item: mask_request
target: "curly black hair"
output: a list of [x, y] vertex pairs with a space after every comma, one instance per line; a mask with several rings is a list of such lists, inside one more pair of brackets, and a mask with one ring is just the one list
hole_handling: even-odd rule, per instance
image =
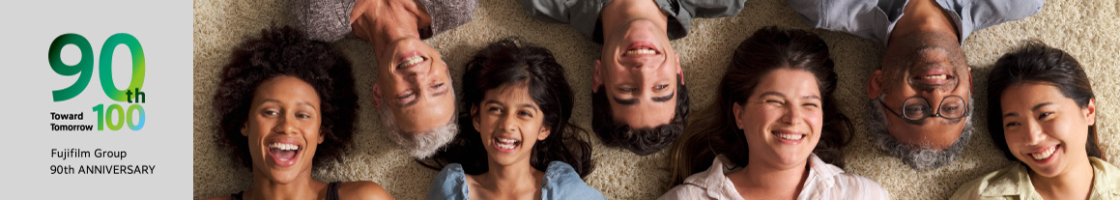
[[[990, 135], [997, 148], [1001, 150], [1009, 160], [1018, 161], [1009, 148], [1005, 138], [1001, 99], [1005, 90], [1015, 85], [1029, 83], [1038, 83], [1051, 85], [1057, 87], [1065, 97], [1072, 99], [1079, 107], [1084, 108], [1095, 98], [1091, 82], [1086, 73], [1076, 58], [1060, 49], [1054, 48], [1036, 40], [1030, 40], [1024, 45], [1014, 52], [1003, 55], [995, 64], [989, 77], [987, 118]], [[1087, 126], [1088, 134], [1086, 144], [1087, 155], [1105, 160], [1104, 154], [1099, 146], [1096, 128], [1102, 121], [1097, 119], [1096, 125]]]
[[426, 167], [438, 170], [451, 163], [460, 163], [467, 174], [481, 174], [488, 171], [488, 157], [480, 133], [474, 128], [471, 107], [480, 105], [487, 91], [506, 85], [523, 83], [527, 85], [529, 94], [544, 115], [544, 126], [549, 126], [552, 133], [533, 147], [530, 162], [531, 166], [541, 171], [546, 171], [549, 163], [553, 161], [561, 161], [571, 165], [581, 177], [590, 174], [594, 168], [591, 158], [592, 148], [583, 136], [587, 131], [570, 121], [574, 101], [572, 89], [565, 77], [563, 68], [554, 58], [549, 50], [523, 42], [516, 38], [508, 38], [491, 44], [477, 53], [467, 65], [467, 70], [463, 77], [463, 98], [459, 115], [460, 133], [445, 148], [438, 152], [428, 162], [420, 162]]
[[286, 26], [281, 28], [275, 28], [262, 30], [259, 38], [247, 40], [234, 49], [231, 62], [224, 67], [218, 90], [214, 97], [214, 107], [218, 112], [219, 120], [218, 141], [233, 148], [231, 155], [236, 160], [240, 160], [247, 168], [252, 166], [248, 138], [242, 135], [240, 131], [246, 123], [255, 91], [262, 82], [278, 76], [292, 76], [306, 82], [314, 88], [321, 101], [321, 123], [320, 132], [324, 137], [323, 142], [319, 144], [313, 159], [313, 166], [320, 167], [326, 161], [334, 160], [341, 162], [341, 155], [347, 150], [352, 134], [357, 107], [357, 96], [354, 89], [354, 79], [351, 73], [351, 64], [343, 54], [324, 42], [310, 40], [302, 33], [290, 27]]

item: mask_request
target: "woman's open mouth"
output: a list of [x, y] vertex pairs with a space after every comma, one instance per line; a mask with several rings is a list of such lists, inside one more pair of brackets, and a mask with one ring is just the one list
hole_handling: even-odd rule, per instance
[[294, 165], [298, 159], [298, 156], [302, 149], [300, 145], [292, 143], [288, 143], [276, 142], [268, 145], [268, 154], [275, 165], [282, 167], [288, 167]]

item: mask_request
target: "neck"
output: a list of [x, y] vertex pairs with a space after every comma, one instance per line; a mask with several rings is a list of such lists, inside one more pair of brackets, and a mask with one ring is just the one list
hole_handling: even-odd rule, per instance
[[375, 54], [379, 54], [386, 53], [390, 43], [401, 40], [410, 39], [420, 39], [419, 31], [419, 27], [427, 27], [431, 25], [430, 17], [424, 8], [415, 1], [392, 0], [386, 1], [358, 2], [366, 4], [362, 6], [355, 5], [355, 9], [351, 15], [351, 22], [355, 34], [373, 45]]
[[943, 11], [941, 7], [931, 0], [913, 0], [908, 3], [904, 9], [904, 16], [897, 22], [895, 27], [890, 34], [890, 38], [888, 44], [892, 43], [897, 39], [904, 39], [909, 35], [921, 32], [943, 32], [949, 35], [953, 35], [959, 44], [960, 36], [958, 33], [957, 28], [953, 23], [947, 14]]
[[1077, 159], [1076, 161], [1070, 162], [1065, 171], [1053, 177], [1044, 177], [1034, 172], [1033, 170], [1029, 173], [1032, 184], [1037, 192], [1044, 197], [1053, 197], [1057, 199], [1087, 199], [1090, 194], [1094, 177], [1094, 171], [1088, 159]]
[[600, 19], [602, 23], [604, 38], [608, 35], [617, 34], [617, 31], [625, 31], [626, 23], [636, 20], [649, 20], [653, 22], [662, 30], [667, 30], [668, 19], [655, 2], [651, 0], [614, 0], [605, 5], [600, 15]]
[[730, 178], [738, 191], [744, 196], [763, 197], [762, 199], [793, 199], [797, 197], [801, 190], [807, 178], [809, 165], [807, 160], [803, 163], [794, 165], [793, 167], [780, 167], [767, 164], [760, 160], [755, 160], [753, 156], [748, 163], [750, 163], [741, 170], [731, 174]]
[[500, 165], [492, 161], [489, 164], [489, 171], [480, 175], [479, 185], [500, 196], [507, 197], [519, 197], [527, 194], [531, 194], [535, 197], [539, 196], [539, 192], [542, 185], [543, 173], [532, 167], [527, 159], [514, 165], [504, 166]]
[[319, 192], [326, 184], [315, 180], [310, 177], [310, 170], [308, 170], [299, 174], [299, 178], [288, 183], [283, 183], [275, 182], [259, 172], [254, 171], [254, 175], [253, 182], [249, 190], [244, 193], [244, 199], [317, 199], [319, 196]]

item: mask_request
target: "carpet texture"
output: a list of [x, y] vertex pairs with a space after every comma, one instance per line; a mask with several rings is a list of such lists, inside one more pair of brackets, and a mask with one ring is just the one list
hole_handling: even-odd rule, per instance
[[[936, 170], [916, 172], [898, 160], [875, 149], [866, 135], [865, 86], [870, 72], [879, 68], [883, 47], [875, 42], [843, 33], [813, 29], [828, 43], [840, 76], [838, 97], [842, 111], [852, 118], [858, 130], [850, 146], [846, 147], [847, 172], [865, 176], [884, 185], [895, 199], [946, 199], [962, 184], [984, 174], [1011, 164], [993, 145], [986, 129], [984, 108], [987, 96], [985, 89], [988, 73], [997, 58], [1028, 39], [1038, 39], [1070, 53], [1084, 65], [1096, 90], [1100, 143], [1111, 163], [1120, 165], [1120, 139], [1117, 135], [1118, 106], [1114, 101], [1120, 93], [1120, 27], [1120, 2], [1112, 0], [1049, 0], [1037, 15], [1021, 20], [1002, 24], [974, 32], [963, 47], [973, 71], [977, 107], [975, 116], [977, 132], [958, 161]], [[227, 156], [228, 150], [216, 144], [217, 117], [211, 106], [221, 67], [229, 61], [232, 48], [248, 37], [256, 37], [261, 29], [292, 23], [285, 0], [195, 0], [194, 7], [194, 198], [228, 194], [246, 189], [250, 183], [251, 172]], [[584, 128], [590, 128], [591, 69], [602, 48], [564, 24], [552, 24], [532, 19], [524, 13], [517, 0], [482, 0], [474, 14], [476, 20], [425, 41], [441, 52], [456, 80], [462, 76], [464, 64], [475, 52], [491, 42], [515, 35], [549, 49], [563, 66], [575, 92], [577, 105], [572, 116]], [[371, 101], [371, 88], [377, 73], [372, 48], [362, 40], [351, 38], [333, 44], [353, 61], [360, 108], [351, 152], [332, 170], [315, 170], [312, 177], [322, 181], [346, 181], [367, 180], [379, 183], [397, 199], [422, 199], [437, 172], [417, 164], [380, 133], [382, 129]], [[755, 30], [772, 25], [796, 29], [809, 29], [784, 0], [750, 0], [739, 15], [726, 18], [695, 20], [688, 37], [671, 42], [680, 55], [695, 113], [711, 103], [718, 80], [728, 64], [732, 50]], [[642, 157], [621, 149], [603, 147], [597, 138], [589, 137], [593, 147], [597, 169], [584, 180], [610, 199], [655, 199], [670, 187], [666, 151]]]

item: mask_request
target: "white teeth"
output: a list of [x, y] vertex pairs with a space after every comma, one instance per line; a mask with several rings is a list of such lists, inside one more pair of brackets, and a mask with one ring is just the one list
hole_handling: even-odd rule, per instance
[[281, 150], [297, 150], [299, 149], [299, 145], [278, 143], [274, 143], [269, 145], [269, 148], [275, 148]]
[[803, 138], [805, 136], [801, 134], [778, 134], [779, 137], [783, 139], [794, 140], [799, 140]]
[[943, 75], [933, 75], [925, 76], [922, 78], [929, 80], [937, 79], [942, 80], [947, 78], [947, 75], [941, 74]]
[[415, 56], [413, 56], [406, 59], [405, 60], [404, 62], [400, 63], [398, 67], [404, 68], [403, 67], [411, 66], [418, 63], [422, 62], [426, 59], [424, 57], [417, 55]]
[[652, 54], [656, 54], [656, 51], [652, 49], [644, 49], [642, 50], [630, 50], [626, 52], [626, 55], [637, 55]]
[[514, 149], [517, 145], [518, 140], [510, 139], [506, 139], [502, 138], [504, 139], [497, 139], [497, 143], [495, 145], [500, 149], [510, 150]]
[[1034, 159], [1037, 160], [1043, 160], [1048, 158], [1051, 157], [1056, 150], [1056, 146], [1054, 147], [1052, 147], [1047, 150], [1040, 153], [1031, 154]]

